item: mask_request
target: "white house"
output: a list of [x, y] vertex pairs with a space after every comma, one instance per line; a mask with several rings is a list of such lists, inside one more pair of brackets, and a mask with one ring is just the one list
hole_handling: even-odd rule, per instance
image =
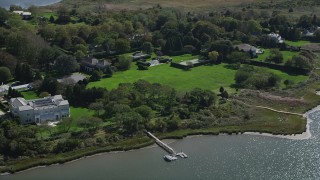
[[256, 54], [263, 54], [264, 52], [264, 50], [262, 50], [254, 46], [247, 44], [238, 44], [240, 45], [235, 45], [234, 48], [238, 49], [240, 51], [246, 52], [250, 52], [250, 51]]
[[32, 13], [30, 12], [18, 11], [14, 11], [12, 12], [19, 15], [24, 19], [30, 19], [32, 15]]
[[273, 33], [268, 34], [269, 37], [274, 38], [276, 39], [276, 42], [282, 44], [280, 43], [284, 43], [284, 39], [282, 39], [282, 38], [279, 34]]
[[37, 123], [44, 123], [48, 121], [57, 121], [65, 117], [69, 117], [70, 115], [70, 110], [68, 101], [63, 99], [61, 95], [54, 95], [56, 96], [51, 96], [40, 99], [26, 100], [23, 98], [12, 98], [10, 101], [10, 111], [14, 117], [19, 117], [22, 124]]

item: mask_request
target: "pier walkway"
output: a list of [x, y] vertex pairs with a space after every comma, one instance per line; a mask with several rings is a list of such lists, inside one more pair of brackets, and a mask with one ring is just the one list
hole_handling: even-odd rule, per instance
[[154, 139], [156, 143], [166, 151], [171, 154], [176, 154], [173, 148], [172, 148], [160, 140], [151, 133], [150, 132], [146, 132], [148, 136]]

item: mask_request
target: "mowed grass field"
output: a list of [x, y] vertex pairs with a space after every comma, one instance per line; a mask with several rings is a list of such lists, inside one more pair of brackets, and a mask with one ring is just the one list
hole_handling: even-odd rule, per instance
[[291, 46], [296, 46], [297, 47], [305, 45], [311, 43], [310, 41], [303, 41], [305, 40], [297, 41], [292, 41], [286, 40], [285, 43]]
[[224, 67], [226, 64], [215, 65], [211, 66], [202, 66], [194, 68], [188, 71], [183, 70], [171, 67], [170, 68], [170, 64], [164, 64], [152, 67], [149, 67], [149, 70], [137, 70], [137, 66], [133, 62], [131, 69], [126, 71], [114, 73], [111, 78], [102, 79], [99, 81], [90, 83], [87, 87], [103, 87], [109, 89], [113, 89], [118, 87], [119, 83], [132, 83], [137, 81], [141, 79], [148, 81], [152, 83], [159, 83], [164, 85], [168, 85], [175, 88], [178, 91], [187, 91], [191, 90], [195, 88], [202, 88], [211, 90], [216, 91], [222, 86], [227, 87], [234, 83], [234, 76], [237, 70], [228, 69]]
[[[279, 51], [282, 53], [284, 61], [283, 61], [284, 63], [289, 59], [293, 57], [295, 55], [299, 55], [299, 52], [287, 51]], [[264, 54], [263, 54], [258, 55], [258, 57], [254, 59], [260, 61], [265, 61], [265, 60], [270, 54], [270, 49], [262, 49], [264, 50]]]
[[[189, 91], [195, 88], [200, 88], [218, 92], [219, 88], [222, 86], [232, 92], [236, 90], [230, 87], [235, 83], [234, 79], [236, 70], [226, 68], [227, 64], [222, 64], [209, 66], [203, 66], [192, 68], [191, 70], [187, 71], [171, 67], [169, 64], [164, 64], [157, 66], [153, 67], [149, 67], [149, 70], [145, 70], [143, 71], [137, 70], [137, 66], [133, 64], [130, 70], [119, 72], [114, 73], [112, 77], [110, 78], [101, 79], [100, 81], [94, 82], [89, 83], [88, 87], [100, 87], [107, 88], [108, 90], [112, 89], [117, 88], [120, 83], [133, 83], [141, 79], [148, 81], [152, 83], [159, 83], [164, 85], [168, 85], [174, 88], [179, 92], [184, 92]], [[268, 72], [271, 72], [278, 75], [282, 78], [282, 82], [287, 79], [293, 80], [296, 83], [306, 80], [309, 77], [301, 75], [290, 75], [284, 72], [267, 68], [261, 68]], [[284, 87], [283, 82], [281, 87]]]

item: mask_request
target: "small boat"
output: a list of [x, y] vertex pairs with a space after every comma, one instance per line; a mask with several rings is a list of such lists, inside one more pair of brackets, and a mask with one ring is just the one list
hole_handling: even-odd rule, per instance
[[180, 152], [175, 155], [182, 157], [180, 158], [188, 158], [188, 157], [184, 152]]
[[177, 157], [176, 157], [172, 155], [166, 155], [165, 154], [164, 159], [169, 162], [176, 160], [177, 160]]

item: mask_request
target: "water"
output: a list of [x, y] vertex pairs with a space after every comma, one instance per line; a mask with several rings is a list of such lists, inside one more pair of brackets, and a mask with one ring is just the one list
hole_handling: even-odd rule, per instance
[[43, 168], [39, 168], [12, 175], [0, 176], [0, 180], [15, 180], [20, 179], [27, 180], [44, 179], [48, 180], [63, 179], [156, 179], [232, 179], [265, 179], [270, 180], [277, 179], [281, 180], [302, 179], [320, 179], [320, 111], [308, 115], [312, 119], [311, 128], [312, 137], [307, 140], [292, 140], [280, 138], [248, 135], [241, 135], [201, 136], [197, 136], [175, 141], [170, 145], [178, 151], [182, 149], [189, 157], [188, 159], [182, 159], [169, 163], [165, 162], [162, 158], [165, 152], [156, 146], [128, 152], [112, 153], [108, 153], [83, 159], [63, 165], [55, 165]]
[[43, 6], [52, 4], [62, 1], [60, 0], [0, 0], [0, 7], [8, 9], [10, 6], [11, 5], [17, 5], [22, 7], [23, 8], [27, 8], [32, 5], [39, 6]]

